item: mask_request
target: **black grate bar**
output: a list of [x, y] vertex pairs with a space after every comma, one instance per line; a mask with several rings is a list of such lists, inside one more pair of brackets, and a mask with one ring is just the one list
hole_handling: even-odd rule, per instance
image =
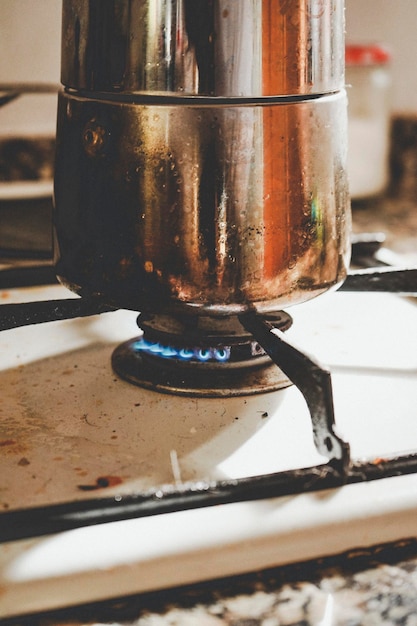
[[115, 308], [107, 305], [97, 298], [69, 298], [71, 299], [52, 300], [13, 304], [5, 304], [0, 306], [0, 331], [8, 330], [14, 328], [47, 322], [90, 316], [102, 313], [116, 310]]
[[[54, 266], [51, 264], [46, 264], [9, 267], [0, 271], [0, 289], [8, 289], [42, 285], [52, 285], [57, 283]], [[33, 253], [33, 258], [37, 255], [39, 260], [43, 256], [43, 252]], [[7, 251], [3, 250], [2, 258], [9, 257], [6, 253]], [[25, 259], [30, 257], [25, 254]], [[21, 250], [16, 253], [20, 254]]]
[[339, 291], [356, 291], [379, 292], [388, 292], [403, 295], [409, 295], [417, 296], [417, 268], [403, 268], [381, 267], [376, 269], [375, 268], [352, 271], [347, 276]]
[[[117, 308], [105, 305], [99, 298], [67, 299], [18, 304], [6, 304], [0, 306], [0, 331], [27, 325], [93, 315], [113, 310]], [[349, 273], [338, 291], [353, 291], [386, 292], [417, 296], [417, 269], [384, 268], [360, 270]], [[56, 282], [54, 270], [51, 265], [29, 267], [0, 270], [0, 289], [42, 284], [51, 284]]]
[[[169, 485], [144, 493], [132, 494], [96, 499], [90, 499], [4, 512], [0, 514], [0, 543], [43, 536], [73, 529], [105, 523], [147, 517], [161, 514], [194, 509], [223, 504], [256, 500], [316, 491], [342, 486], [340, 476], [328, 465], [292, 470], [266, 475], [237, 479], [206, 482], [188, 483], [178, 486]], [[410, 454], [388, 459], [378, 459], [371, 461], [353, 463], [344, 479], [345, 483], [350, 484], [415, 473], [417, 469], [417, 454]]]
[[336, 435], [331, 377], [329, 370], [288, 340], [285, 334], [253, 311], [240, 316], [239, 319], [244, 328], [249, 331], [274, 362], [303, 394], [310, 412], [315, 445], [319, 453], [329, 459], [329, 463], [343, 476], [347, 473], [350, 460], [349, 455], [349, 445]]

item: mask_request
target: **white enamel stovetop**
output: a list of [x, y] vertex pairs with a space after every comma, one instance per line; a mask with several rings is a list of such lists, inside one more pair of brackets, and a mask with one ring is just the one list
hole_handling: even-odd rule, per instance
[[[122, 311], [94, 317], [16, 329], [0, 334], [0, 507], [4, 510], [151, 488], [165, 483], [212, 478], [247, 476], [323, 462], [313, 448], [309, 418], [302, 398], [295, 388], [253, 397], [220, 399], [186, 399], [142, 390], [118, 379], [111, 370], [110, 358], [114, 345], [137, 334], [135, 313]], [[417, 476], [413, 475], [347, 486], [338, 489], [247, 503], [240, 503], [91, 527], [0, 546], [0, 617], [172, 586], [262, 568], [410, 536], [417, 535]], [[353, 459], [383, 457], [417, 448], [417, 301], [391, 295], [332, 293], [290, 310], [295, 323], [287, 335], [332, 368], [337, 431], [350, 443]], [[67, 297], [71, 295], [62, 287], [21, 289], [0, 293], [1, 303]], [[79, 488], [97, 485], [97, 478], [105, 476], [110, 487], [89, 491]]]

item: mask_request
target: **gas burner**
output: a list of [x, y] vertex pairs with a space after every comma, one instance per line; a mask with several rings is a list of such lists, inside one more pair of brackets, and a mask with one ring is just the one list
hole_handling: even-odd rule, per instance
[[[122, 344], [114, 351], [112, 359], [113, 369], [121, 378], [139, 386], [167, 393], [191, 396], [212, 397], [251, 395], [284, 388], [291, 384], [286, 375], [277, 367], [272, 367], [272, 361], [261, 346], [243, 327], [237, 317], [212, 318], [196, 316], [178, 318], [166, 315], [156, 315], [149, 317], [140, 315], [137, 322], [143, 334]], [[269, 315], [268, 320], [272, 325], [282, 331], [288, 330], [293, 321], [287, 313], [278, 312]]]

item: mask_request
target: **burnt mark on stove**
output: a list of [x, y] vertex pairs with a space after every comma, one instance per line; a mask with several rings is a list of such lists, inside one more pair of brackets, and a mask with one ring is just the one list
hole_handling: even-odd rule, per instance
[[4, 447], [14, 445], [17, 443], [16, 440], [12, 439], [3, 439], [5, 440], [0, 440], [0, 447]]
[[110, 475], [108, 476], [101, 476], [97, 478], [95, 483], [91, 484], [82, 485], [78, 485], [77, 488], [82, 491], [93, 491], [101, 489], [115, 486], [121, 484], [123, 481], [121, 477]]
[[1, 439], [0, 444], [1, 454], [9, 456], [19, 455], [23, 455], [27, 453], [28, 447], [24, 444], [15, 439], [9, 438], [11, 439]]
[[84, 413], [81, 418], [86, 424], [93, 427], [97, 427], [97, 424], [92, 423], [89, 419], [88, 413]]

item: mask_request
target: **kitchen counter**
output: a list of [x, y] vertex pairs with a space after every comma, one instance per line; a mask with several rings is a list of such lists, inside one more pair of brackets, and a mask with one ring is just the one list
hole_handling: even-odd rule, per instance
[[[95, 624], [151, 626], [377, 626], [398, 624], [413, 626], [417, 625], [417, 540], [411, 539], [393, 544], [351, 552], [334, 557], [290, 565], [257, 573], [103, 603], [65, 610], [30, 618], [30, 624], [34, 626], [76, 626]], [[29, 623], [22, 617], [8, 622], [15, 625]]]

